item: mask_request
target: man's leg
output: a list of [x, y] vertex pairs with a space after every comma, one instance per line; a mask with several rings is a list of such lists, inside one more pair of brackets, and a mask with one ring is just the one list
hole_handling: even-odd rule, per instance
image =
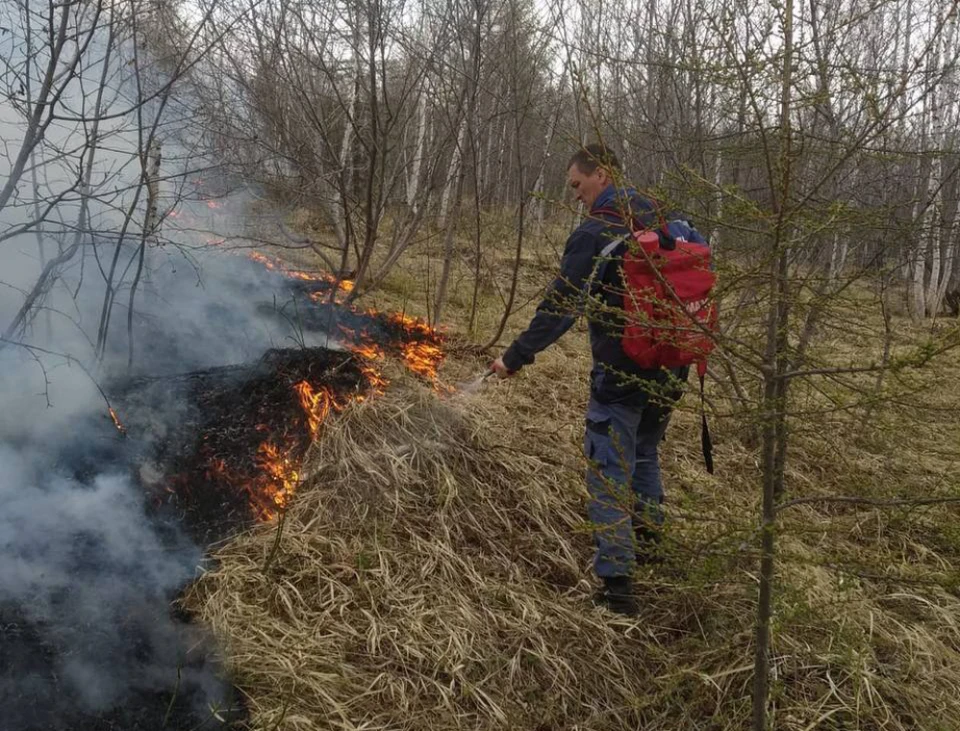
[[648, 404], [639, 423], [636, 438], [635, 460], [631, 483], [635, 500], [634, 509], [634, 530], [636, 541], [637, 561], [642, 564], [659, 561], [660, 530], [664, 520], [662, 505], [663, 501], [663, 489], [660, 470], [658, 449], [669, 423], [670, 407]]
[[[634, 525], [638, 563], [660, 562], [659, 545], [664, 516], [662, 505], [664, 496], [659, 461], [659, 446], [666, 432], [673, 407], [682, 394], [681, 390], [671, 388], [668, 393], [653, 395], [643, 409], [638, 423], [635, 441], [635, 457], [631, 483], [635, 501], [634, 508]], [[674, 374], [677, 379], [686, 380], [687, 369], [681, 369]]]
[[625, 406], [600, 404], [591, 398], [588, 408], [584, 449], [588, 461], [587, 484], [590, 495], [588, 513], [597, 547], [594, 563], [595, 573], [602, 579], [631, 576], [636, 564], [632, 518], [634, 498], [630, 483], [637, 447], [635, 441], [642, 412]]

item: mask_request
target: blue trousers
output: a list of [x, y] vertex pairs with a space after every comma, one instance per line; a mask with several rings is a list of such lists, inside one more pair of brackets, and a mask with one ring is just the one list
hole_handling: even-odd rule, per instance
[[659, 465], [658, 448], [666, 430], [673, 402], [668, 399], [651, 399], [642, 407], [599, 403], [592, 396], [587, 409], [584, 449], [588, 464], [586, 480], [589, 492], [588, 513], [597, 549], [594, 561], [595, 574], [600, 578], [631, 575], [637, 564], [634, 523], [640, 515], [655, 526], [663, 523], [663, 490]]

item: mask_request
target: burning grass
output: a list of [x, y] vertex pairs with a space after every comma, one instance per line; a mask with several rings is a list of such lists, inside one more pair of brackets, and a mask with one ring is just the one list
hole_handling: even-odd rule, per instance
[[[243, 523], [249, 512], [258, 520], [270, 521], [286, 508], [301, 481], [300, 465], [307, 449], [331, 414], [342, 410], [351, 402], [382, 394], [390, 382], [383, 372], [389, 358], [398, 359], [412, 372], [441, 390], [436, 373], [445, 356], [441, 347], [442, 337], [418, 319], [375, 312], [361, 313], [341, 307], [339, 328], [345, 352], [313, 347], [270, 351], [258, 365], [218, 368], [166, 380], [184, 382], [177, 395], [191, 404], [191, 416], [175, 429], [186, 441], [155, 456], [167, 477], [150, 481], [159, 486], [160, 504], [172, 502], [184, 510], [189, 523], [204, 524], [218, 536]], [[124, 427], [112, 410], [113, 423], [123, 434]], [[152, 407], [160, 406], [164, 398], [155, 392]], [[149, 402], [151, 397], [140, 394], [140, 401]]]
[[158, 400], [162, 385], [191, 405], [180, 418], [154, 459], [162, 467], [149, 482], [161, 505], [174, 505], [200, 535], [207, 534], [205, 540], [227, 534], [253, 519], [269, 520], [286, 506], [300, 482], [300, 466], [304, 455], [329, 414], [376, 385], [364, 374], [365, 363], [352, 353], [315, 348], [269, 351], [258, 364], [227, 367], [160, 380], [137, 395], [145, 401]]
[[[353, 290], [354, 284], [350, 279], [338, 278], [326, 272], [310, 272], [292, 268], [279, 258], [270, 256], [260, 252], [252, 251], [247, 254], [248, 258], [262, 265], [268, 270], [279, 272], [292, 279], [308, 282], [319, 283], [327, 287], [334, 286], [342, 293], [348, 293]], [[312, 292], [311, 297], [316, 301], [322, 300], [325, 294], [323, 290]]]

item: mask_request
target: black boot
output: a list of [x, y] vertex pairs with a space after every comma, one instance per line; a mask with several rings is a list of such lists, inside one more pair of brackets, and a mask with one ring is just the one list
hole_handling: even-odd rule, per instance
[[618, 576], [616, 577], [603, 577], [604, 588], [598, 594], [595, 599], [596, 603], [607, 608], [611, 611], [618, 614], [631, 617], [637, 616], [639, 609], [633, 589], [633, 583], [630, 576]]

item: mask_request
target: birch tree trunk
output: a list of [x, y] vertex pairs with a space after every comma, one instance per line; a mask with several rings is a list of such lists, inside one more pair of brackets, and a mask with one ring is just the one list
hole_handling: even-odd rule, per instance
[[709, 240], [711, 248], [714, 252], [714, 257], [721, 244], [721, 228], [723, 216], [723, 205], [722, 172], [723, 159], [722, 150], [718, 148], [715, 155], [714, 162], [714, 222], [709, 235]]
[[957, 103], [956, 64], [957, 60], [956, 39], [957, 24], [956, 11], [948, 7], [943, 11], [952, 14], [945, 18], [946, 28], [939, 35], [940, 47], [935, 55], [934, 74], [944, 74], [932, 93], [933, 141], [935, 148], [930, 182], [932, 201], [929, 211], [930, 219], [929, 254], [931, 262], [931, 271], [926, 291], [926, 314], [930, 317], [936, 317], [940, 312], [952, 275], [954, 243], [951, 239], [951, 226], [945, 226], [943, 219], [944, 211], [943, 174], [944, 156], [950, 145], [945, 123], [946, 108], [951, 108]]
[[538, 224], [542, 230], [544, 221], [545, 209], [544, 182], [546, 166], [550, 158], [550, 152], [557, 130], [564, 100], [564, 91], [566, 87], [566, 67], [560, 72], [560, 87], [558, 91], [558, 98], [556, 108], [551, 121], [548, 125], [544, 138], [544, 145], [534, 189], [534, 196], [536, 200]]
[[429, 87], [429, 81], [425, 79], [419, 102], [417, 138], [410, 174], [407, 179], [406, 194], [407, 204], [412, 210], [416, 211], [422, 164], [426, 139], [426, 134], [428, 122], [427, 111], [428, 107], [427, 102]]
[[446, 225], [452, 196], [460, 178], [463, 165], [463, 150], [467, 128], [467, 115], [461, 115], [459, 122], [457, 137], [452, 154], [449, 173], [442, 193], [438, 218], [438, 225], [442, 227]]
[[[921, 246], [926, 252], [926, 260], [929, 264], [930, 271], [925, 283], [923, 299], [924, 311], [920, 315], [935, 316], [940, 308], [937, 298], [941, 268], [942, 194], [942, 159], [941, 144], [943, 140], [942, 120], [943, 116], [939, 106], [941, 99], [941, 84], [935, 82], [929, 97], [929, 140], [933, 150], [929, 153], [931, 157], [924, 200], [927, 204], [924, 213], [921, 228], [926, 240]], [[929, 73], [934, 76], [940, 72], [941, 48], [939, 44], [931, 58], [928, 68]], [[943, 35], [939, 34], [937, 42], [942, 44]]]

